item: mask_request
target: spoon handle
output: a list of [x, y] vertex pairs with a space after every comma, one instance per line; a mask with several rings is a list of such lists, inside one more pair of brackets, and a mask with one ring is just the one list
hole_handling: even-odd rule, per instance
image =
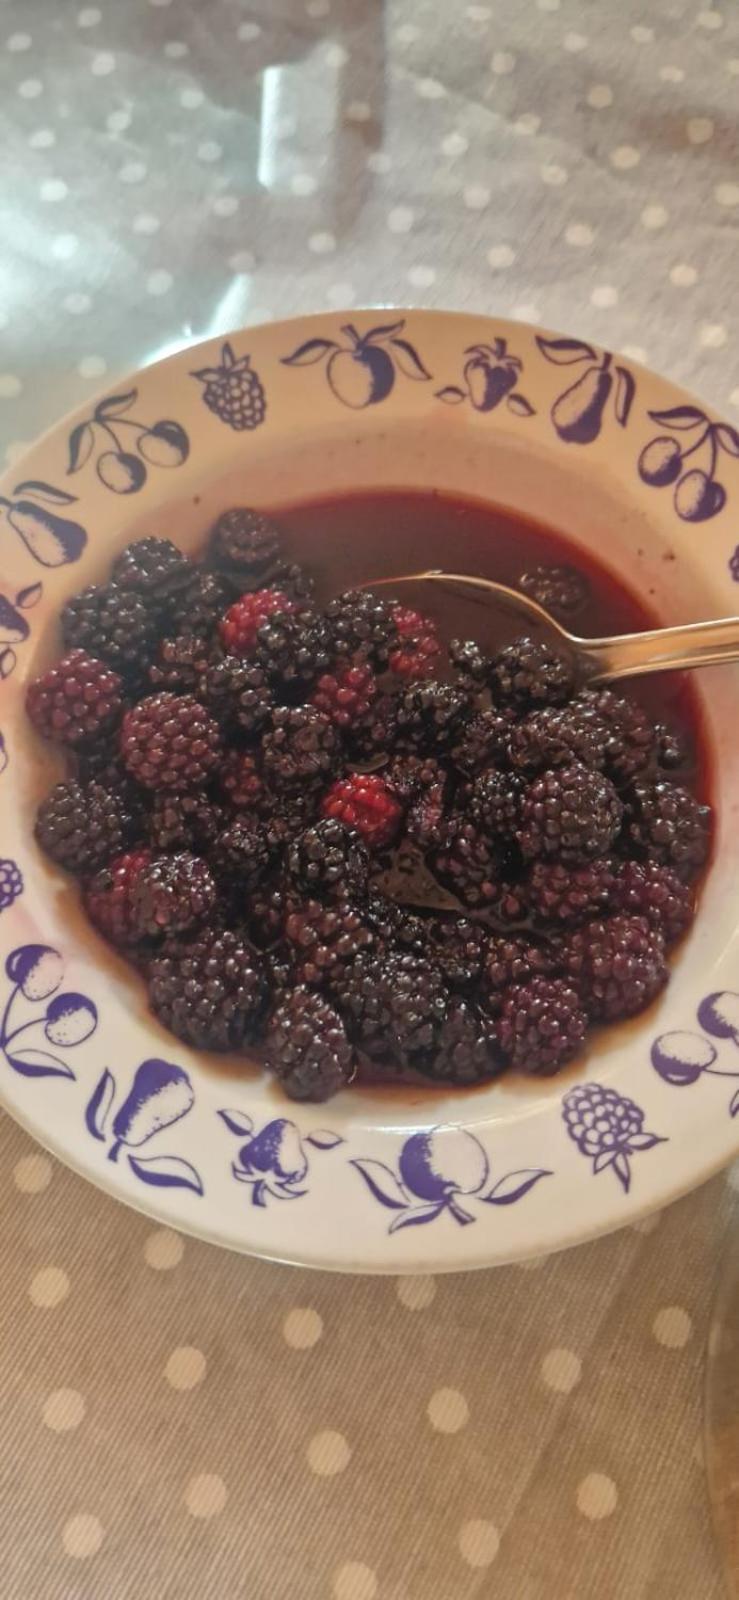
[[591, 682], [605, 682], [649, 672], [693, 668], [739, 660], [739, 616], [719, 619], [607, 638], [577, 640], [577, 654], [585, 678]]

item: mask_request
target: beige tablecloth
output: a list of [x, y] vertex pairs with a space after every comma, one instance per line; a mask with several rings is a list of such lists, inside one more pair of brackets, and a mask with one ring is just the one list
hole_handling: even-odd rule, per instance
[[[701, 1388], [710, 1305], [736, 1197], [722, 1177], [648, 1224], [557, 1259], [475, 1276], [394, 1281], [342, 1280], [240, 1260], [156, 1229], [53, 1164], [7, 1121], [0, 1124], [0, 1200], [2, 1204], [0, 1590], [3, 1600], [289, 1600], [720, 1600], [722, 1586], [701, 1463]], [[118, 374], [188, 340], [293, 311], [382, 300], [460, 306], [545, 321], [620, 348], [696, 388], [722, 409], [736, 408], [739, 32], [735, 0], [715, 9], [696, 0], [504, 0], [449, 6], [426, 0], [156, 0], [0, 1], [3, 251], [0, 260], [0, 452], [12, 462], [39, 430]]]

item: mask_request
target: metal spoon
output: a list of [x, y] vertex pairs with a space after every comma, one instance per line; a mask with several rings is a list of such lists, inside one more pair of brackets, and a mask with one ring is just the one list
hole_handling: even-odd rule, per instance
[[543, 607], [523, 593], [483, 577], [443, 572], [439, 568], [401, 576], [375, 580], [362, 586], [366, 588], [423, 582], [460, 585], [486, 592], [501, 607], [548, 630], [574, 661], [578, 680], [582, 683], [605, 682], [645, 673], [705, 666], [739, 660], [739, 617], [731, 617], [611, 637], [588, 639], [569, 633]]

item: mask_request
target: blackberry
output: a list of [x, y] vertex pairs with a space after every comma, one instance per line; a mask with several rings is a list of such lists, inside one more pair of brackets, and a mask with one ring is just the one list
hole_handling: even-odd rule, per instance
[[394, 841], [400, 829], [403, 815], [402, 806], [383, 775], [375, 773], [350, 773], [332, 784], [324, 796], [320, 807], [323, 817], [337, 819], [358, 834], [370, 850], [381, 849]]
[[420, 1069], [424, 1076], [435, 1082], [443, 1082], [465, 1087], [497, 1077], [507, 1064], [500, 1045], [497, 1026], [493, 1019], [465, 1000], [456, 1000], [451, 1003], [448, 1015], [441, 1025], [434, 1056], [424, 1060]]
[[369, 871], [369, 854], [360, 837], [337, 819], [325, 818], [302, 832], [291, 842], [287, 855], [288, 872], [298, 888], [314, 896], [342, 894], [356, 900], [366, 894]]
[[572, 925], [606, 913], [614, 904], [615, 868], [610, 858], [601, 857], [581, 866], [566, 866], [563, 862], [539, 860], [534, 862], [528, 878], [528, 902], [534, 919], [544, 924]]
[[612, 908], [621, 914], [643, 916], [661, 931], [668, 945], [679, 939], [691, 924], [694, 912], [694, 899], [692, 889], [682, 881], [671, 868], [652, 861], [639, 862], [630, 860], [623, 863], [616, 874], [611, 899]]
[[489, 657], [475, 641], [454, 639], [449, 643], [449, 658], [465, 687], [479, 693], [487, 687], [491, 662]]
[[146, 697], [128, 711], [124, 717], [120, 738], [121, 755], [128, 771], [147, 788], [174, 789], [202, 787], [218, 763], [221, 752], [221, 735], [217, 724], [199, 702], [189, 695], [176, 695], [166, 692]]
[[445, 774], [440, 780], [424, 788], [410, 806], [406, 818], [406, 832], [408, 839], [422, 851], [440, 847], [444, 843], [448, 813], [447, 801], [448, 791], [448, 783]]
[[512, 926], [528, 919], [530, 909], [527, 884], [517, 878], [501, 880], [497, 894], [490, 908], [497, 921], [505, 927]]
[[578, 698], [577, 704], [583, 704], [595, 710], [607, 726], [608, 734], [605, 755], [605, 771], [618, 786], [629, 782], [647, 768], [654, 758], [656, 747], [656, 732], [646, 712], [634, 702], [618, 695], [608, 687], [594, 690], [584, 690]]
[[242, 592], [261, 585], [265, 577], [272, 571], [281, 555], [281, 542], [279, 531], [269, 517], [255, 510], [244, 507], [237, 507], [226, 511], [219, 516], [212, 528], [208, 542], [207, 559], [209, 564], [227, 577], [239, 579]]
[[574, 702], [563, 708], [549, 707], [531, 713], [511, 728], [508, 739], [508, 757], [511, 765], [517, 772], [533, 774], [546, 769], [569, 764], [573, 759], [595, 769], [604, 768], [609, 737], [608, 727], [594, 707]]
[[480, 980], [489, 937], [487, 930], [469, 919], [461, 918], [434, 919], [428, 941], [428, 956], [450, 989], [464, 993], [472, 992]]
[[397, 724], [399, 736], [404, 745], [434, 754], [453, 744], [470, 709], [470, 699], [466, 691], [452, 684], [431, 680], [408, 689], [400, 696], [397, 715]]
[[534, 979], [551, 977], [557, 970], [556, 957], [551, 947], [544, 942], [537, 942], [525, 933], [492, 936], [486, 947], [479, 990], [480, 998], [487, 1011], [494, 1016], [499, 1014], [506, 994], [512, 987], [526, 985]]
[[712, 813], [710, 806], [700, 804], [686, 788], [663, 781], [652, 783], [636, 782], [628, 793], [626, 801], [625, 832], [627, 840], [636, 856], [671, 867], [684, 880], [689, 882], [698, 875], [707, 858], [710, 846]]
[[355, 761], [372, 765], [386, 759], [396, 746], [398, 736], [397, 725], [398, 698], [394, 695], [380, 694], [364, 713], [360, 713], [345, 733]]
[[602, 774], [573, 761], [571, 765], [544, 772], [531, 783], [524, 794], [517, 838], [525, 859], [556, 857], [568, 864], [577, 865], [607, 852], [618, 834], [623, 816], [623, 807], [611, 782]]
[[320, 795], [316, 789], [308, 788], [301, 792], [274, 795], [270, 793], [265, 794], [262, 811], [266, 826], [276, 848], [286, 847], [317, 820]]
[[321, 996], [304, 987], [298, 987], [284, 995], [270, 1019], [265, 1039], [265, 1057], [288, 1096], [295, 1101], [323, 1102], [350, 1083], [355, 1075], [354, 1055], [341, 1018], [333, 1006]]
[[517, 583], [518, 588], [541, 606], [555, 618], [566, 625], [585, 607], [590, 594], [590, 586], [586, 578], [574, 568], [566, 564], [556, 565], [539, 565], [521, 575]]
[[68, 649], [81, 649], [105, 662], [129, 682], [140, 685], [144, 680], [147, 668], [155, 654], [158, 628], [157, 616], [138, 594], [111, 583], [104, 587], [92, 586], [68, 601], [62, 609], [60, 621], [64, 643]]
[[276, 945], [265, 951], [262, 958], [271, 996], [275, 1001], [281, 1001], [287, 990], [291, 990], [295, 987], [294, 966], [290, 947], [286, 945]]
[[402, 1068], [415, 1068], [422, 1071], [431, 1067], [438, 1052], [441, 1030], [451, 1011], [451, 996], [438, 971], [427, 962], [414, 956], [392, 952], [375, 958], [357, 960], [342, 978], [337, 997], [350, 1038], [373, 1060], [387, 1060]]
[[221, 808], [201, 791], [186, 792], [182, 793], [169, 790], [156, 790], [153, 796], [152, 806], [147, 821], [147, 832], [152, 847], [159, 852], [190, 850], [196, 853], [206, 852], [223, 825]]
[[151, 852], [145, 848], [138, 848], [116, 856], [96, 873], [87, 885], [84, 892], [85, 909], [94, 926], [113, 946], [124, 947], [136, 941], [139, 935], [132, 922], [131, 907], [132, 890], [140, 872], [151, 861]]
[[260, 809], [264, 801], [265, 791], [264, 783], [259, 771], [255, 756], [251, 752], [229, 749], [226, 753], [219, 767], [218, 780], [220, 790], [227, 805], [234, 811], [252, 811]]
[[293, 791], [328, 780], [332, 776], [340, 758], [340, 742], [338, 733], [330, 719], [314, 707], [305, 705], [292, 708], [278, 707], [274, 713], [272, 729], [263, 737], [262, 748], [264, 772], [269, 782], [282, 791]]
[[515, 774], [501, 771], [491, 767], [478, 775], [470, 785], [464, 796], [464, 811], [479, 830], [490, 839], [513, 839], [520, 819], [522, 798], [527, 788], [523, 779]]
[[264, 729], [269, 722], [274, 703], [273, 694], [261, 667], [236, 656], [227, 656], [207, 664], [200, 677], [196, 694], [225, 732], [233, 734], [238, 730], [248, 737], [254, 736]]
[[370, 660], [378, 669], [388, 666], [390, 651], [397, 646], [398, 632], [393, 613], [393, 605], [366, 591], [356, 590], [346, 592], [328, 602], [324, 614], [331, 632], [334, 653], [340, 658], [361, 658]]
[[492, 708], [475, 712], [462, 727], [450, 751], [450, 757], [456, 768], [465, 776], [473, 776], [490, 765], [500, 764], [507, 760], [508, 742], [514, 718], [511, 710]]
[[249, 892], [265, 878], [272, 864], [275, 853], [265, 826], [249, 815], [236, 817], [218, 835], [209, 852], [209, 862], [222, 891], [232, 898]]
[[434, 756], [403, 753], [394, 757], [384, 770], [383, 777], [398, 798], [407, 805], [419, 798], [423, 793], [435, 788], [446, 780], [446, 773]]
[[126, 842], [126, 818], [119, 797], [96, 783], [84, 786], [74, 781], [57, 783], [38, 808], [34, 834], [42, 849], [57, 864], [78, 875], [88, 875], [122, 850]]
[[489, 681], [494, 701], [499, 704], [510, 704], [521, 712], [549, 705], [561, 705], [572, 697], [574, 690], [574, 671], [571, 663], [546, 644], [527, 637], [520, 637], [500, 651], [491, 661]]
[[490, 843], [472, 821], [466, 821], [463, 814], [454, 813], [447, 821], [441, 846], [431, 854], [429, 862], [432, 872], [469, 909], [480, 909], [490, 905], [495, 899], [499, 887], [500, 867]]
[[242, 936], [230, 931], [210, 928], [191, 941], [169, 940], [161, 953], [155, 956], [149, 967], [149, 1001], [154, 1014], [174, 1034], [193, 1048], [217, 1051], [242, 1050], [254, 1041], [260, 1029], [267, 997], [267, 983], [261, 959]]
[[192, 565], [183, 553], [171, 540], [154, 537], [147, 537], [129, 544], [114, 561], [111, 573], [112, 580], [120, 588], [138, 593], [145, 600], [158, 604], [164, 602], [186, 584], [193, 571]]
[[390, 651], [389, 667], [396, 676], [411, 681], [429, 677], [435, 668], [436, 659], [441, 653], [441, 645], [437, 636], [436, 624], [423, 614], [396, 604], [393, 608], [393, 617], [398, 633], [397, 647]]
[[227, 654], [241, 657], [253, 655], [259, 630], [273, 616], [284, 616], [293, 609], [292, 603], [286, 594], [278, 588], [263, 588], [243, 594], [229, 606], [219, 622], [219, 633], [223, 647]]
[[669, 975], [665, 957], [665, 943], [661, 932], [644, 917], [618, 915], [606, 920], [588, 923], [571, 934], [564, 953], [566, 969], [571, 980], [577, 987], [591, 1018], [601, 1021], [613, 1021], [636, 1014], [647, 1006], [666, 983]]
[[219, 620], [225, 612], [231, 597], [228, 587], [220, 575], [198, 568], [193, 568], [185, 585], [170, 598], [166, 612], [169, 629], [172, 634], [191, 633], [210, 639], [214, 634]]
[[26, 696], [26, 709], [35, 730], [44, 737], [72, 746], [84, 744], [110, 731], [119, 722], [122, 711], [121, 677], [103, 662], [90, 656], [82, 648], [70, 652], [39, 678], [30, 683]]
[[216, 884], [209, 867], [203, 859], [185, 851], [175, 855], [155, 857], [140, 867], [134, 878], [130, 892], [130, 923], [139, 938], [147, 938], [188, 932], [206, 919], [214, 909], [216, 901]]
[[662, 772], [671, 773], [689, 767], [692, 763], [692, 754], [687, 736], [681, 732], [664, 724], [657, 724], [655, 732], [657, 737], [657, 765]]
[[556, 1072], [577, 1053], [584, 1042], [588, 1020], [574, 989], [562, 979], [539, 977], [511, 989], [504, 998], [498, 1025], [500, 1044], [511, 1064], [530, 1074], [547, 1076]]
[[306, 691], [330, 665], [330, 633], [323, 619], [316, 612], [293, 609], [288, 612], [273, 616], [262, 624], [257, 631], [254, 652], [255, 659], [269, 680], [281, 691]]
[[[287, 915], [298, 903], [292, 890], [281, 877], [276, 876], [263, 882], [250, 892], [241, 908], [250, 937], [261, 949], [269, 948], [282, 939]], [[294, 953], [290, 948], [291, 960]]]
[[148, 671], [149, 683], [154, 691], [168, 691], [178, 694], [191, 693], [197, 696], [200, 679], [212, 660], [212, 649], [206, 640], [193, 634], [183, 634], [173, 638], [166, 638], [160, 642], [157, 656], [150, 666]]
[[339, 665], [335, 670], [323, 673], [319, 676], [310, 696], [311, 703], [328, 716], [340, 729], [351, 731], [357, 721], [371, 717], [377, 694], [377, 680], [371, 665], [361, 662]]
[[330, 985], [339, 979], [343, 970], [360, 954], [372, 950], [377, 939], [368, 920], [360, 909], [345, 900], [327, 906], [315, 900], [307, 900], [288, 910], [284, 927], [285, 939], [293, 949], [298, 982], [313, 986]]
[[367, 919], [377, 935], [380, 944], [387, 947], [397, 946], [399, 950], [416, 955], [423, 955], [428, 951], [430, 923], [411, 909], [376, 891], [371, 891], [366, 906]]

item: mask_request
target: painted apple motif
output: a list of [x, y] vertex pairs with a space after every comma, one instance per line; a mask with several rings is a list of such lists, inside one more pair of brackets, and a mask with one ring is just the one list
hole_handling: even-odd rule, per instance
[[406, 1187], [418, 1198], [432, 1202], [443, 1202], [455, 1194], [469, 1195], [479, 1193], [489, 1176], [489, 1165], [485, 1151], [473, 1135], [462, 1129], [453, 1130], [438, 1128], [411, 1136], [404, 1144], [399, 1163], [400, 1176]]
[[325, 362], [327, 380], [332, 393], [347, 408], [359, 410], [381, 403], [392, 391], [398, 374], [416, 381], [429, 380], [431, 376], [414, 347], [404, 336], [405, 319], [390, 324], [373, 326], [362, 335], [352, 323], [340, 327], [340, 339], [314, 338], [307, 341], [282, 360], [282, 364], [294, 367], [309, 366]]

